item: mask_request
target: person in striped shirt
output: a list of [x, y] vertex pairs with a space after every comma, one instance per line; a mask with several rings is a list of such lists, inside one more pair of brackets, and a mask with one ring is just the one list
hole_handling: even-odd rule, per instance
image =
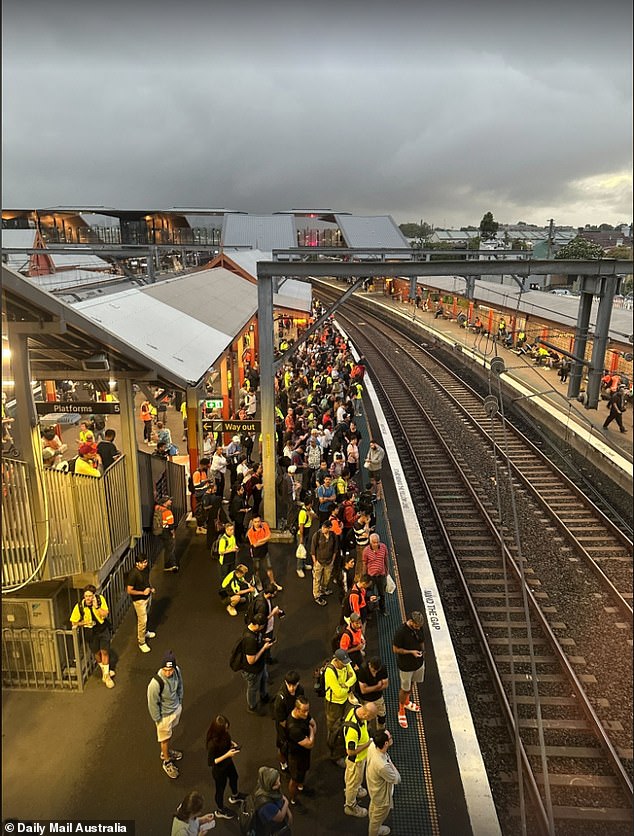
[[362, 556], [364, 573], [368, 575], [372, 580], [376, 588], [378, 597], [379, 609], [380, 613], [385, 616], [386, 597], [386, 580], [388, 572], [388, 553], [387, 546], [381, 542], [378, 534], [372, 533], [369, 537], [369, 544], [364, 548]]

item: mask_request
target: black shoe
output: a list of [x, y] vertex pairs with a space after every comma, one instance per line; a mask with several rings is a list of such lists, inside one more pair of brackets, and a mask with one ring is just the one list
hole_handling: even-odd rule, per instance
[[164, 572], [177, 572], [179, 571], [179, 567], [177, 566], [168, 566], [164, 567]]
[[261, 703], [265, 704], [270, 702], [270, 700], [271, 698], [269, 694], [266, 694], [260, 698]]
[[327, 600], [324, 598], [320, 597], [315, 599], [314, 599], [317, 604], [322, 607], [327, 605]]
[[224, 808], [215, 811], [215, 818], [220, 819], [225, 819], [230, 820], [235, 818], [235, 815], [230, 811]]
[[237, 804], [246, 799], [247, 795], [239, 792], [234, 795], [230, 795], [228, 799], [229, 803], [233, 804]]

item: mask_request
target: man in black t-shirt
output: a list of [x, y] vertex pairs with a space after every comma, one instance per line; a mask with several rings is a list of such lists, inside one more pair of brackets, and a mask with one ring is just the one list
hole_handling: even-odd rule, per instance
[[274, 701], [273, 710], [276, 732], [276, 743], [281, 770], [285, 772], [288, 768], [287, 756], [288, 752], [288, 743], [286, 729], [286, 723], [289, 716], [294, 707], [296, 698], [304, 695], [304, 689], [299, 681], [300, 677], [296, 671], [290, 670], [285, 675], [283, 684]]
[[303, 696], [298, 696], [293, 709], [287, 721], [288, 755], [289, 783], [289, 798], [291, 805], [296, 805], [297, 791], [311, 794], [304, 789], [305, 776], [310, 767], [311, 751], [314, 745], [316, 730], [315, 720], [310, 716], [308, 700]]
[[150, 570], [148, 560], [145, 554], [139, 554], [136, 559], [135, 566], [129, 572], [126, 579], [126, 590], [132, 601], [137, 617], [137, 637], [140, 651], [144, 653], [150, 652], [151, 648], [147, 643], [147, 639], [155, 638], [156, 633], [147, 630], [148, 615], [152, 600], [152, 595], [156, 590], [151, 586], [149, 576]]
[[263, 704], [268, 703], [270, 698], [267, 690], [268, 674], [265, 655], [273, 643], [270, 638], [264, 639], [264, 633], [267, 623], [267, 617], [262, 614], [255, 614], [243, 634], [242, 647], [246, 660], [246, 666], [241, 672], [247, 684], [246, 696], [249, 713], [258, 714], [258, 700]]
[[393, 639], [393, 651], [396, 657], [400, 680], [398, 721], [400, 726], [406, 729], [408, 724], [405, 709], [414, 712], [421, 712], [418, 704], [411, 702], [410, 696], [413, 683], [423, 683], [425, 668], [425, 652], [423, 628], [424, 618], [422, 613], [414, 610], [406, 621], [395, 633]]
[[379, 657], [373, 657], [363, 663], [357, 672], [357, 679], [361, 694], [361, 701], [363, 706], [372, 701], [377, 707], [377, 722], [378, 730], [384, 729], [386, 722], [386, 711], [384, 694], [389, 685], [389, 680], [387, 670]]
[[97, 446], [97, 450], [102, 462], [104, 472], [108, 469], [121, 454], [115, 446], [114, 441], [116, 434], [114, 430], [109, 429], [104, 432], [104, 440], [100, 441]]

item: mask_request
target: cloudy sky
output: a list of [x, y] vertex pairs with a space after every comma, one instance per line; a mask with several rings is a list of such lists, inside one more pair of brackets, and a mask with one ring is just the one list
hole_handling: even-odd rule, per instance
[[524, 2], [397, 0], [332, 1], [228, 0], [3, 0], [3, 207], [26, 208], [59, 205], [112, 206], [120, 208], [221, 207], [263, 213], [294, 208], [329, 208], [361, 214], [391, 214], [398, 222], [424, 220], [439, 226], [478, 224], [485, 211], [492, 211], [498, 221], [571, 224], [632, 221], [632, 16], [630, 0]]

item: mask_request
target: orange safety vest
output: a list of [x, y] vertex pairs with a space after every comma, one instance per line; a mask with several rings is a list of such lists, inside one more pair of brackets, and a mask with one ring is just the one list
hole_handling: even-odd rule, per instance
[[163, 506], [159, 506], [161, 509], [162, 522], [164, 529], [174, 524], [174, 517], [172, 512], [170, 509]]
[[139, 416], [142, 421], [149, 421], [153, 419], [151, 414], [149, 402], [145, 401], [141, 404], [140, 409]]

